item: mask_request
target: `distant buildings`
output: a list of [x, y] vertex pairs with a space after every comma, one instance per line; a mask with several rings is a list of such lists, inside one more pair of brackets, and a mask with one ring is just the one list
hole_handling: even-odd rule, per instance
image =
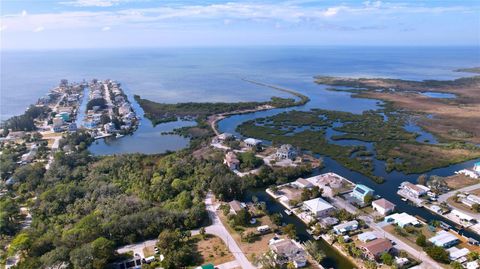
[[435, 245], [441, 247], [445, 248], [449, 248], [458, 244], [460, 241], [456, 236], [451, 233], [450, 233], [446, 231], [442, 230], [438, 232], [437, 232], [435, 236], [429, 239], [428, 240]]
[[373, 209], [383, 215], [387, 215], [395, 210], [395, 204], [394, 204], [387, 200], [383, 198], [381, 198], [381, 199], [373, 201], [372, 204]]
[[376, 259], [380, 257], [383, 253], [388, 253], [393, 247], [392, 243], [387, 239], [383, 238], [379, 238], [372, 241], [365, 243], [362, 247], [364, 250], [365, 255], [371, 259]]
[[292, 145], [288, 144], [285, 144], [278, 148], [275, 154], [276, 158], [281, 159], [290, 159], [294, 160], [297, 156], [298, 152], [297, 151]]
[[385, 221], [388, 222], [392, 222], [397, 225], [403, 228], [410, 225], [412, 226], [416, 226], [420, 224], [420, 223], [417, 218], [408, 214], [404, 212], [402, 213], [398, 213], [390, 215], [386, 217], [385, 216]]
[[366, 186], [361, 184], [357, 184], [351, 194], [351, 196], [359, 200], [360, 201], [365, 202], [365, 198], [368, 196], [373, 196], [374, 190]]
[[297, 268], [305, 267], [307, 262], [307, 256], [305, 251], [300, 244], [292, 240], [284, 239], [280, 239], [282, 240], [277, 240], [270, 244], [270, 248], [274, 255], [275, 261], [278, 265], [282, 266], [290, 262]]
[[238, 170], [239, 168], [240, 161], [238, 159], [235, 153], [231, 151], [229, 152], [227, 152], [226, 156], [225, 154], [224, 162], [230, 170]]
[[321, 198], [316, 198], [303, 202], [303, 204], [304, 208], [311, 212], [314, 216], [319, 217], [327, 217], [331, 215], [335, 210], [335, 208], [330, 204]]

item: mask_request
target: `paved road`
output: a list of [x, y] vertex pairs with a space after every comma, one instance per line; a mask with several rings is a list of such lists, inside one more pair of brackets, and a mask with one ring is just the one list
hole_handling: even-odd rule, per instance
[[[240, 267], [244, 269], [252, 269], [257, 268], [251, 264], [246, 257], [243, 252], [229, 233], [219, 218], [216, 210], [216, 206], [212, 200], [213, 194], [209, 192], [206, 197], [205, 202], [208, 213], [210, 219], [212, 224], [205, 228], [207, 234], [212, 234], [222, 239], [223, 241], [235, 258], [235, 261], [223, 264], [220, 268], [226, 269], [231, 268]], [[157, 240], [154, 239], [135, 244], [124, 246], [116, 250], [119, 253], [124, 253], [132, 251], [134, 253], [138, 253], [143, 259], [143, 248], [150, 246], [154, 246]], [[190, 234], [195, 235], [199, 233], [199, 230], [192, 230]]]
[[[453, 196], [458, 192], [467, 192], [475, 190], [480, 188], [480, 183], [477, 184], [458, 189], [448, 192], [439, 196], [438, 201], [439, 203], [447, 201], [447, 199]], [[457, 210], [473, 217], [477, 219], [480, 219], [480, 213], [475, 213], [463, 210], [463, 209], [456, 207], [456, 206], [449, 203], [450, 204], [448, 205]]]
[[377, 236], [381, 236], [386, 238], [394, 242], [395, 242], [395, 248], [400, 250], [404, 250], [414, 256], [414, 258], [422, 262], [420, 268], [427, 269], [432, 269], [441, 268], [435, 261], [428, 256], [425, 252], [417, 250], [396, 237], [396, 236], [384, 231], [379, 224], [375, 223], [371, 217], [367, 216], [360, 216], [359, 218], [363, 219], [377, 234]]
[[216, 206], [212, 200], [213, 194], [209, 192], [206, 197], [205, 202], [210, 219], [212, 223], [210, 226], [206, 227], [206, 232], [217, 236], [222, 239], [229, 249], [234, 256], [239, 265], [244, 269], [252, 269], [257, 268], [251, 264], [246, 257], [243, 252], [220, 220], [216, 211]]

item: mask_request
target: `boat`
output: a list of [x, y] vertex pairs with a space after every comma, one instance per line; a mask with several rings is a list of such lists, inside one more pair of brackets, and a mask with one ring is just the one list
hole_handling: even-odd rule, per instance
[[287, 209], [284, 210], [284, 211], [287, 215], [291, 215], [292, 213], [293, 212]]
[[407, 199], [405, 198], [401, 198], [402, 201], [407, 202]]
[[117, 133], [116, 138], [120, 138], [124, 136], [125, 135], [119, 134], [118, 135]]

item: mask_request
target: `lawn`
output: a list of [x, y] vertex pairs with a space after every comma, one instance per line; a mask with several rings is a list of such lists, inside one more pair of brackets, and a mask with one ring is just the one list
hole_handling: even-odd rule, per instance
[[[402, 241], [407, 244], [419, 251], [423, 251], [422, 247], [418, 246], [416, 242], [417, 235], [413, 234], [407, 233], [407, 236], [403, 236], [398, 234], [395, 230], [395, 226], [393, 225], [388, 225], [383, 228], [385, 231], [393, 235], [394, 235]], [[427, 225], [423, 225], [422, 227], [415, 228], [415, 229], [418, 233], [421, 232], [425, 235], [427, 239], [434, 236], [436, 234], [435, 233], [429, 230]]]

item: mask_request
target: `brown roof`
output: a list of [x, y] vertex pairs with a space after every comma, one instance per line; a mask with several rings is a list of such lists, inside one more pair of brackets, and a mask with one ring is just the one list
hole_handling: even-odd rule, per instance
[[373, 256], [377, 256], [382, 253], [387, 252], [393, 247], [392, 243], [387, 239], [383, 238], [379, 238], [364, 244], [363, 247]]
[[230, 202], [229, 203], [230, 207], [234, 212], [238, 212], [239, 211], [243, 208], [241, 204], [238, 200], [234, 200]]
[[383, 198], [376, 200], [371, 203], [373, 203], [385, 209], [388, 209], [393, 210], [395, 208], [395, 204], [394, 204], [387, 200]]

